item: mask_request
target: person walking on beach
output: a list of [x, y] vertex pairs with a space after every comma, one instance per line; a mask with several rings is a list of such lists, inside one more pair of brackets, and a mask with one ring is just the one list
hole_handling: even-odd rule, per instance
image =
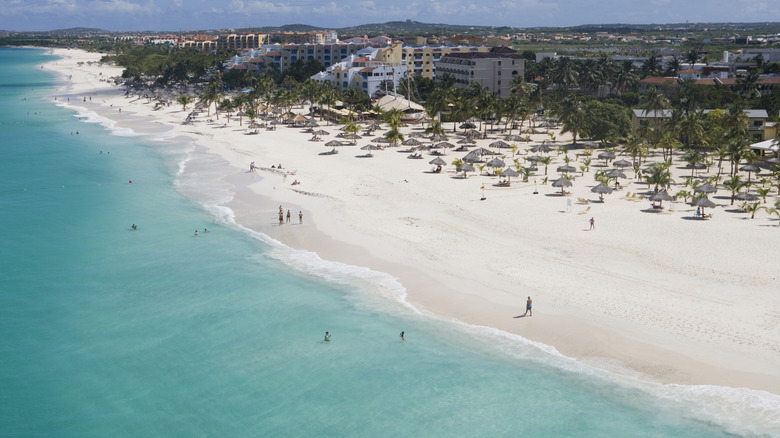
[[591, 217], [589, 221], [590, 226], [589, 230], [594, 230], [595, 226], [595, 221], [593, 217]]
[[288, 208], [286, 215], [286, 222], [289, 223], [290, 223], [291, 217], [291, 213], [289, 209]]
[[331, 336], [327, 330], [325, 333], [324, 341], [330, 341], [330, 338]]
[[302, 211], [299, 211], [299, 223], [302, 224], [302, 217], [303, 219]]
[[528, 296], [526, 306], [526, 310], [523, 316], [525, 316], [530, 313], [529, 317], [530, 316], [532, 316], [532, 300], [530, 296]]

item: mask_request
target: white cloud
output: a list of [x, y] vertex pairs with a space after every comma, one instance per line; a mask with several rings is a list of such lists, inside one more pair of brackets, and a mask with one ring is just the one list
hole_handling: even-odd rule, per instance
[[151, 2], [145, 5], [123, 0], [110, 0], [108, 1], [93, 1], [88, 4], [89, 10], [99, 13], [103, 13], [138, 14], [152, 14], [158, 12], [156, 6]]
[[274, 3], [266, 1], [254, 1], [232, 0], [228, 9], [230, 12], [237, 14], [296, 14], [301, 12], [299, 7], [283, 3]]
[[56, 0], [34, 1], [24, 1], [12, 0], [10, 1], [4, 1], [0, 2], [0, 15], [28, 15], [51, 14], [70, 14], [76, 12], [78, 8], [75, 0]]

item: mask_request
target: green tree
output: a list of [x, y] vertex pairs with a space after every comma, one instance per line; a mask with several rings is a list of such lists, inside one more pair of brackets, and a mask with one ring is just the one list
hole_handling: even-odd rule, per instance
[[193, 99], [189, 96], [185, 94], [181, 94], [176, 100], [176, 102], [182, 105], [182, 111], [186, 111], [186, 107], [193, 102]]
[[667, 163], [655, 163], [644, 176], [645, 179], [648, 186], [653, 185], [654, 187], [654, 192], [658, 192], [659, 187], [663, 187], [674, 182], [674, 181], [669, 170], [670, 165]]

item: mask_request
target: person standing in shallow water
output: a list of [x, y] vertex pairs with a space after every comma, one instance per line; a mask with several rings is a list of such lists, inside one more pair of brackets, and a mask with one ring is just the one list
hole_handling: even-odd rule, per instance
[[400, 333], [400, 337], [402, 341], [405, 341], [405, 331], [403, 331]]
[[303, 219], [302, 211], [299, 211], [299, 223], [302, 224], [302, 217]]
[[286, 215], [286, 222], [289, 223], [290, 223], [291, 217], [291, 212], [288, 208]]
[[530, 296], [528, 296], [526, 306], [526, 310], [523, 316], [530, 314], [529, 316], [532, 316], [532, 300]]
[[324, 341], [330, 341], [331, 334], [330, 336], [330, 334], [327, 330], [325, 333]]

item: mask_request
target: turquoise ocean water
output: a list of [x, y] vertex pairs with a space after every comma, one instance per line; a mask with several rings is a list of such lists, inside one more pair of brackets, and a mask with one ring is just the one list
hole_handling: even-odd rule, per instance
[[[217, 181], [218, 172], [192, 171], [225, 165], [218, 158], [200, 154], [185, 142], [160, 141], [164, 134], [135, 136], [77, 105], [66, 105], [63, 81], [38, 66], [53, 59], [40, 49], [0, 49], [0, 329], [0, 436], [300, 436], [305, 437], [378, 436], [386, 437], [495, 436], [561, 437], [566, 436], [671, 437], [780, 436], [777, 397], [756, 391], [654, 384], [590, 369], [555, 353], [552, 349], [485, 328], [471, 327], [419, 313], [403, 302], [403, 289], [388, 275], [320, 260], [316, 255], [287, 248], [231, 222], [230, 212], [218, 205], [230, 197], [229, 187]], [[322, 341], [326, 329], [334, 335], [330, 343]], [[408, 334], [404, 343], [397, 336], [402, 329]]]

